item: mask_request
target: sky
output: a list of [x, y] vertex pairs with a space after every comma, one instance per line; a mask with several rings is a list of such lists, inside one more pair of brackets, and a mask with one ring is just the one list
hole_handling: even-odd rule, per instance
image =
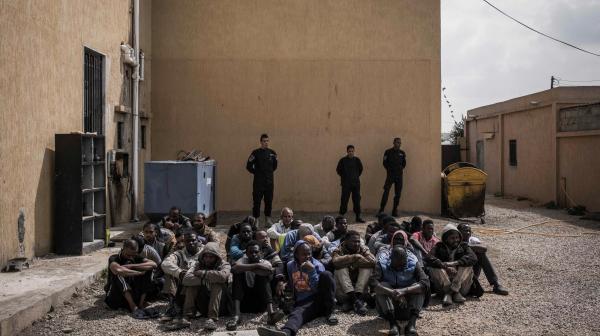
[[[450, 109], [442, 95], [442, 132], [448, 132], [454, 124], [450, 111], [454, 110], [454, 117], [457, 121], [470, 109], [549, 89], [551, 75], [564, 79], [559, 85], [600, 85], [600, 61], [600, 57], [587, 54], [549, 39], [527, 29], [498, 12], [481, 0], [441, 0], [442, 74], [442, 87], [447, 88], [443, 92], [452, 106]], [[600, 0], [487, 0], [500, 9], [535, 29], [584, 49], [600, 54]], [[591, 83], [569, 83], [564, 80], [599, 80]]]

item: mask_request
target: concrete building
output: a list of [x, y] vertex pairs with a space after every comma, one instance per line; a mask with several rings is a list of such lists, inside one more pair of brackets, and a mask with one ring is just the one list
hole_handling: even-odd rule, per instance
[[[376, 209], [385, 179], [381, 156], [396, 135], [402, 137], [408, 160], [401, 209], [435, 213], [439, 211], [440, 121], [440, 0], [415, 1], [399, 0], [306, 1], [244, 0], [216, 1], [162, 1], [140, 0], [140, 46], [145, 52], [144, 81], [140, 83], [141, 138], [140, 161], [175, 159], [178, 149], [199, 149], [218, 161], [217, 210], [249, 210], [251, 206], [251, 177], [243, 167], [261, 132], [270, 133], [273, 148], [279, 152], [280, 166], [276, 174], [275, 209], [288, 205], [300, 210], [337, 210], [340, 184], [334, 168], [349, 142], [355, 145], [365, 167], [363, 182], [363, 208]], [[0, 266], [18, 254], [17, 223], [21, 210], [25, 219], [25, 255], [29, 258], [53, 252], [54, 200], [54, 134], [84, 130], [84, 59], [87, 50], [100, 57], [102, 66], [102, 130], [106, 138], [106, 150], [118, 149], [129, 154], [128, 166], [132, 168], [132, 68], [124, 63], [120, 42], [132, 44], [132, 0], [110, 0], [95, 2], [72, 0], [0, 0], [0, 177]], [[114, 209], [108, 222], [124, 222], [132, 217], [130, 202], [131, 182], [129, 178], [109, 182]], [[143, 173], [139, 182], [139, 212], [143, 211]]]
[[[120, 141], [122, 150], [131, 153], [131, 82], [132, 68], [123, 63], [120, 48], [121, 41], [132, 45], [132, 1], [114, 0], [96, 1], [62, 0], [0, 1], [0, 154], [0, 267], [4, 266], [6, 261], [18, 255], [17, 226], [20, 210], [24, 213], [25, 235], [24, 245], [26, 257], [41, 256], [53, 251], [54, 202], [61, 202], [54, 199], [54, 134], [84, 130], [84, 56], [86, 48], [99, 54], [102, 60], [103, 112], [103, 132], [106, 137], [106, 150], [117, 149]], [[151, 0], [141, 0], [140, 17], [141, 34], [140, 46], [146, 52], [145, 79], [140, 85], [140, 112], [150, 117], [151, 61]], [[117, 223], [129, 220], [131, 213], [128, 197], [129, 179], [123, 179], [113, 183], [114, 213], [108, 213]], [[150, 160], [150, 118], [142, 118], [141, 125], [147, 129], [146, 148], [140, 149], [140, 161]], [[117, 140], [118, 132], [122, 140]], [[116, 131], [119, 126], [123, 132]]]
[[600, 211], [600, 137], [600, 87], [559, 87], [548, 90], [481, 107], [468, 111], [467, 125], [465, 131], [467, 139], [469, 161], [477, 165], [488, 173], [487, 192], [528, 198], [541, 203], [553, 201], [562, 206], [584, 205], [591, 211]]
[[153, 88], [152, 103], [154, 113], [152, 159], [174, 159], [178, 150], [197, 148], [218, 160], [217, 206], [221, 210], [247, 210], [251, 208], [251, 176], [243, 169], [251, 150], [258, 147], [260, 133], [269, 133], [272, 147], [279, 155], [279, 166], [275, 178], [274, 210], [287, 205], [299, 210], [336, 211], [339, 206], [340, 183], [334, 169], [347, 144], [353, 144], [365, 167], [361, 185], [363, 209], [378, 208], [385, 176], [382, 160], [384, 149], [391, 147], [393, 137], [400, 136], [408, 158], [401, 209], [438, 213], [440, 205], [440, 100], [440, 4], [438, 0], [417, 1], [311, 0], [307, 1], [236, 0], [232, 1], [179, 1], [175, 7], [169, 2], [154, 2], [152, 22], [153, 70]]

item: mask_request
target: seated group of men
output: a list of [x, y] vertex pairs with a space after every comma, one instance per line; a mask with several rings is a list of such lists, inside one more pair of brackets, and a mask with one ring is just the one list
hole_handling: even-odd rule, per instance
[[[287, 207], [282, 210], [281, 219], [266, 231], [258, 230], [253, 216], [231, 226], [227, 235], [225, 258], [220, 256], [217, 237], [204, 223], [204, 214], [195, 215], [193, 224], [174, 207], [160, 225], [148, 224], [144, 226], [143, 237], [125, 241], [121, 253], [110, 258], [106, 303], [113, 308], [129, 308], [136, 319], [156, 316], [156, 311], [144, 308], [146, 298], [159, 290], [169, 298], [170, 307], [161, 319], [172, 323], [173, 328], [189, 326], [188, 318], [199, 313], [207, 318], [204, 329], [215, 330], [218, 317], [229, 314], [233, 316], [226, 324], [227, 330], [235, 330], [241, 321], [241, 313], [267, 313], [269, 326], [257, 328], [260, 335], [278, 336], [295, 335], [302, 325], [318, 317], [325, 317], [326, 324], [335, 325], [338, 321], [334, 313], [335, 301], [342, 305], [342, 311], [366, 316], [369, 306], [375, 307], [380, 316], [390, 322], [390, 335], [399, 335], [398, 321], [408, 321], [404, 330], [405, 335], [416, 335], [416, 321], [422, 309], [428, 304], [430, 293], [438, 293], [444, 306], [465, 302], [465, 296], [480, 296], [484, 293], [477, 280], [482, 269], [496, 293], [506, 295], [507, 291], [501, 286], [482, 243], [472, 235], [469, 225], [446, 225], [439, 240], [435, 235], [433, 222], [414, 217], [412, 221], [399, 223], [391, 216], [379, 214], [377, 222], [368, 225], [365, 236], [349, 228], [345, 217], [325, 216], [320, 224], [313, 226], [293, 218], [293, 211]], [[273, 326], [286, 315], [288, 319], [281, 330]], [[153, 250], [161, 259], [157, 259], [148, 250]]]

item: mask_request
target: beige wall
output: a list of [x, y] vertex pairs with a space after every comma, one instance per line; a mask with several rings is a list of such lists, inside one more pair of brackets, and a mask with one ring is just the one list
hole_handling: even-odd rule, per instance
[[[555, 133], [553, 125], [552, 110], [551, 106], [541, 108], [513, 114], [504, 115], [504, 161], [504, 193], [508, 195], [521, 196], [545, 203], [554, 199], [554, 172], [555, 162], [552, 144]], [[517, 140], [517, 166], [509, 166], [509, 140]]]
[[[600, 130], [558, 133], [555, 115], [561, 108], [591, 103], [600, 101], [600, 87], [595, 87], [561, 87], [470, 110], [467, 125], [470, 162], [476, 163], [476, 141], [483, 138], [485, 132], [495, 132], [493, 140], [485, 140], [485, 169], [488, 174], [488, 192], [493, 192], [497, 188], [510, 196], [524, 196], [541, 203], [553, 201], [566, 205], [563, 192], [561, 186], [561, 179], [566, 182], [567, 191], [574, 202], [596, 212], [600, 207], [600, 169]], [[517, 167], [509, 166], [509, 141], [513, 139], [517, 140]], [[490, 147], [496, 148], [491, 152]], [[499, 156], [502, 150], [503, 157]]]
[[[131, 18], [129, 1], [117, 0], [99, 2], [74, 0], [52, 1], [8, 1], [0, 0], [0, 107], [0, 174], [1, 178], [0, 211], [0, 266], [17, 255], [17, 221], [19, 209], [24, 209], [26, 228], [26, 256], [30, 257], [47, 253], [52, 250], [54, 191], [54, 134], [59, 133], [83, 130], [83, 53], [86, 46], [106, 55], [106, 100], [105, 127], [107, 139], [106, 149], [114, 148], [115, 130], [114, 106], [122, 103], [121, 98], [124, 68], [121, 64], [119, 43], [130, 39]], [[142, 106], [149, 112], [150, 102], [147, 89]], [[148, 25], [150, 8], [144, 11], [146, 15], [144, 27]], [[150, 44], [149, 35], [141, 41]], [[150, 1], [146, 0], [141, 3], [149, 7]], [[129, 214], [121, 212], [123, 218]]]
[[[484, 147], [484, 170], [488, 175], [486, 186], [486, 193], [490, 193], [493, 194], [501, 191], [500, 176], [500, 145], [498, 120], [497, 116], [492, 118], [482, 119], [467, 123], [468, 127], [469, 127], [468, 134], [470, 162], [477, 164], [477, 154], [476, 145], [477, 141], [483, 141]], [[494, 134], [493, 138], [487, 139], [484, 137], [484, 133], [492, 133]]]
[[[558, 144], [559, 152], [559, 178], [564, 178], [566, 183], [566, 190], [572, 201], [579, 205], [584, 205], [590, 211], [600, 211], [600, 134], [593, 136], [580, 136], [559, 138]], [[565, 206], [572, 206], [572, 203], [565, 204]]]
[[249, 210], [251, 206], [251, 177], [243, 168], [251, 149], [258, 147], [258, 136], [265, 131], [271, 136], [271, 147], [278, 152], [280, 163], [276, 176], [274, 208], [290, 205], [295, 209], [333, 211], [339, 206], [339, 181], [335, 171], [336, 162], [345, 152], [345, 145], [353, 143], [365, 167], [362, 183], [363, 208], [374, 209], [378, 206], [385, 174], [381, 163], [383, 151], [390, 146], [394, 136], [401, 136], [408, 158], [401, 209], [439, 212], [440, 122], [440, 1], [332, 1], [311, 1], [240, 0], [236, 1], [179, 1], [175, 7], [168, 2], [154, 2], [152, 11], [153, 79], [152, 107], [154, 111], [152, 159], [174, 159], [178, 149], [199, 149], [218, 160], [218, 210]]

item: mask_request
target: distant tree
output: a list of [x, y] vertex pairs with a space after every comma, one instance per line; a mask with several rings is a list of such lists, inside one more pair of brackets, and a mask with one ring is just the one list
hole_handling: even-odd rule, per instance
[[459, 144], [459, 138], [464, 137], [465, 118], [464, 120], [464, 118], [460, 120], [462, 121], [456, 122], [455, 120], [452, 130], [450, 131], [450, 135], [449, 135], [451, 143], [456, 145]]

